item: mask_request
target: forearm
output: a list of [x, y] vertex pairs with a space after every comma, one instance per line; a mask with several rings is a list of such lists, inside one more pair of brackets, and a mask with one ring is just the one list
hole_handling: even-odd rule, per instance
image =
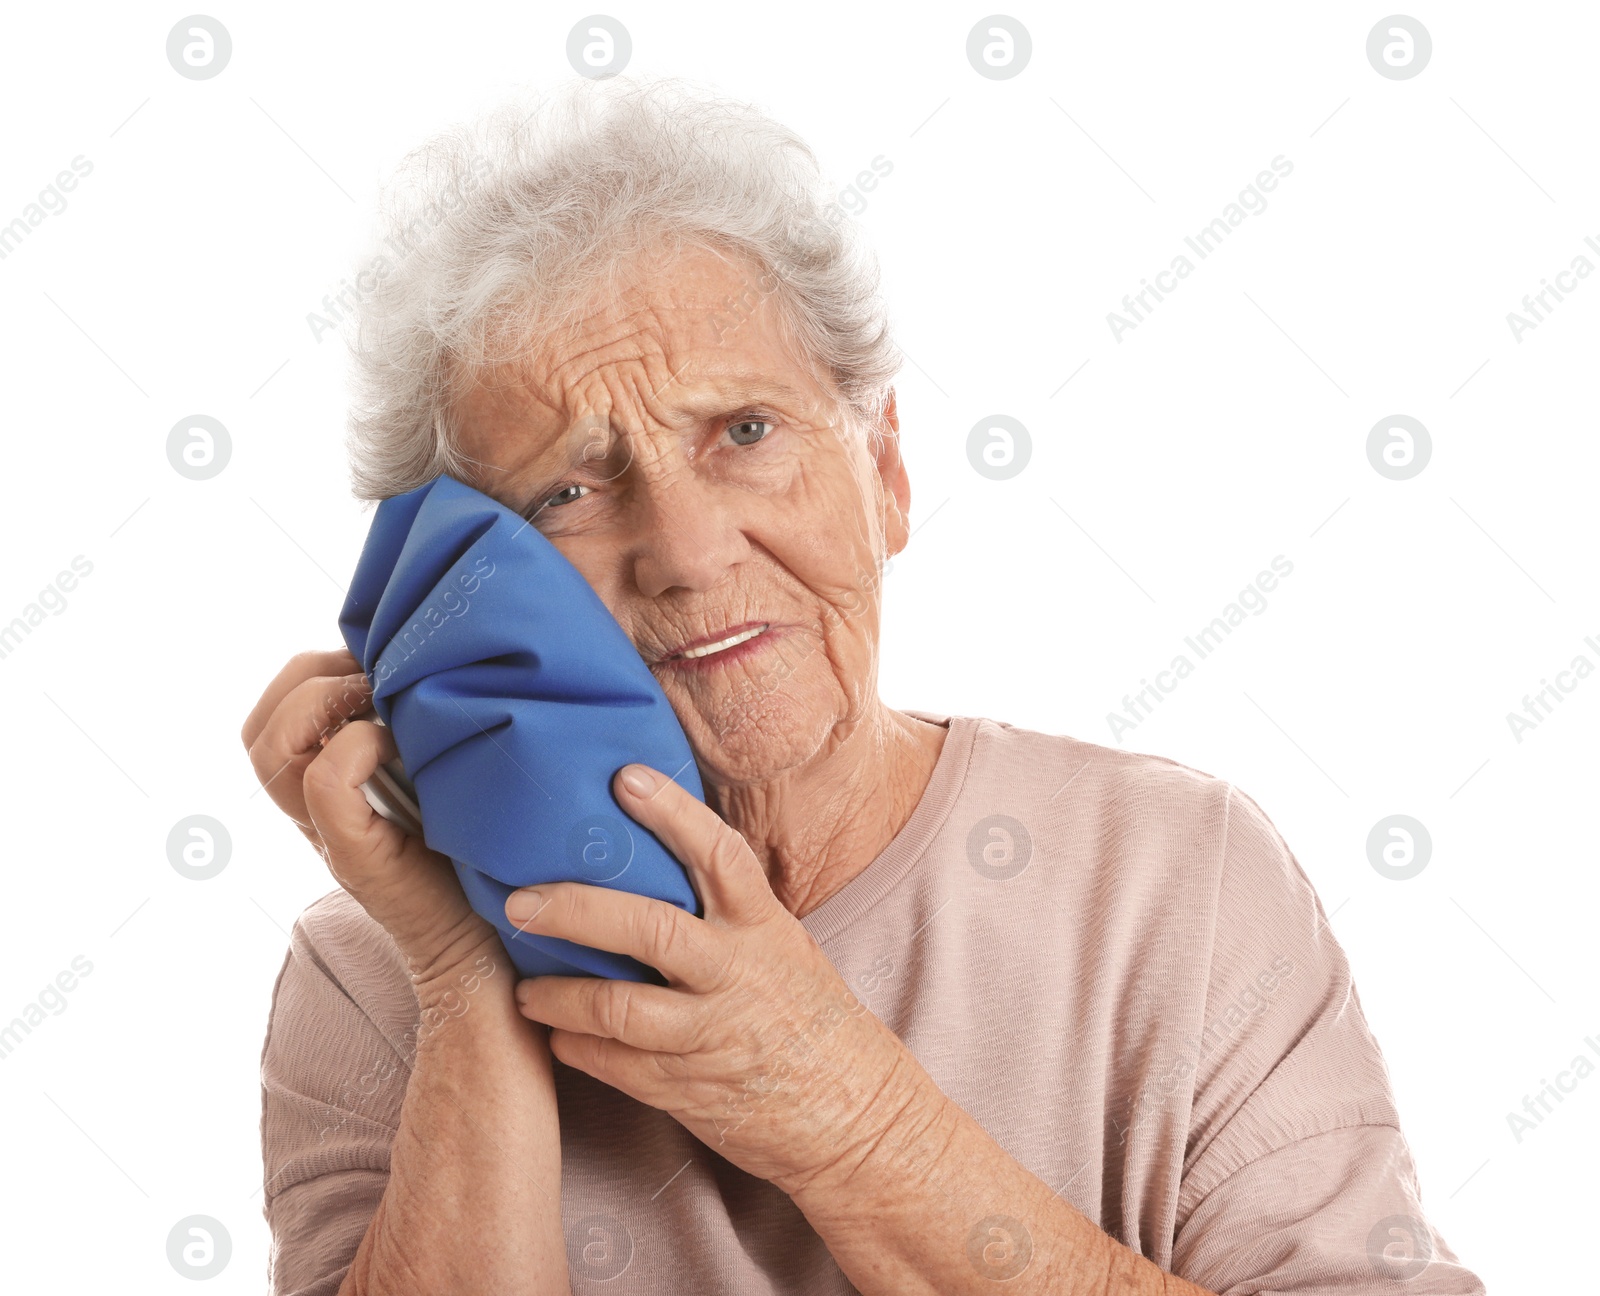
[[1109, 1236], [1001, 1148], [976, 1121], [943, 1094], [909, 1102], [865, 1152], [791, 1194], [861, 1296], [954, 1296], [994, 1292], [997, 1280], [1010, 1292], [1079, 1296], [1207, 1296], [1205, 1290], [1172, 1275]]
[[491, 1291], [508, 1296], [569, 1296], [568, 1264], [561, 1228], [559, 1127], [545, 1029], [518, 1014], [506, 986], [494, 985], [493, 992], [470, 997], [466, 1011], [428, 1030], [428, 1008], [392, 1149], [390, 1177], [380, 1204], [341, 1287], [339, 1296], [426, 1296], [445, 1291]]

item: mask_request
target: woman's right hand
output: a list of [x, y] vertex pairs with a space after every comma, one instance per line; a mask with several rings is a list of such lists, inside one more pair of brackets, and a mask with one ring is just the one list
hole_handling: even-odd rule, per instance
[[495, 927], [471, 909], [450, 860], [373, 811], [360, 788], [380, 764], [398, 758], [392, 731], [361, 716], [371, 714], [371, 689], [352, 653], [342, 650], [296, 654], [269, 685], [243, 725], [241, 736], [257, 776], [274, 801], [296, 824], [322, 856], [335, 880], [389, 933], [405, 958], [420, 996], [429, 984], [444, 990], [487, 954], [506, 975], [497, 984], [510, 987], [516, 976]]
[[[516, 975], [495, 927], [471, 910], [450, 861], [373, 811], [360, 788], [380, 764], [396, 758], [393, 733], [368, 719], [372, 692], [348, 651], [299, 653], [279, 672], [245, 721], [241, 736], [259, 780], [324, 858], [334, 878], [392, 937], [407, 962], [420, 1011], [415, 1054], [403, 1080], [404, 1100], [390, 1148], [389, 1175], [339, 1289], [342, 1296], [461, 1290], [570, 1293], [560, 1205], [560, 1124], [548, 1028], [521, 1016], [514, 999]], [[324, 1206], [334, 1195], [303, 1186], [313, 1210], [278, 1241], [309, 1249], [344, 1225]], [[323, 1079], [331, 1087], [350, 1073], [339, 1067]]]

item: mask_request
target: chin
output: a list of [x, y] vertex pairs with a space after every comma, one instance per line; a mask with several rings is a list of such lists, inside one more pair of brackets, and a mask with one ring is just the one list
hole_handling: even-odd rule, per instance
[[796, 696], [792, 681], [784, 687], [750, 694], [736, 689], [692, 696], [668, 687], [666, 691], [704, 775], [722, 784], [734, 785], [765, 782], [807, 763], [825, 746], [834, 727], [834, 698], [819, 706], [803, 695]]

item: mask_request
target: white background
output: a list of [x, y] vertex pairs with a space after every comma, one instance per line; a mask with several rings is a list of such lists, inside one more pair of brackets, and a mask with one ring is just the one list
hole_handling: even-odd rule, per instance
[[[759, 102], [810, 140], [841, 187], [881, 153], [893, 164], [861, 216], [880, 250], [908, 364], [898, 389], [918, 530], [888, 579], [881, 685], [887, 701], [1114, 743], [1106, 717], [1279, 553], [1294, 574], [1124, 742], [1232, 780], [1265, 807], [1318, 887], [1387, 1060], [1430, 1217], [1492, 1292], [1572, 1290], [1590, 1277], [1600, 1076], [1588, 1078], [1519, 1143], [1506, 1117], [1600, 1037], [1594, 930], [1597, 674], [1518, 743], [1505, 716], [1581, 652], [1597, 665], [1594, 382], [1600, 276], [1589, 279], [1518, 342], [1505, 316], [1600, 236], [1596, 159], [1598, 10], [1585, 4], [1411, 9], [1433, 36], [1431, 64], [1409, 81], [1378, 76], [1364, 50], [1381, 5], [1020, 6], [1033, 60], [1010, 81], [980, 78], [964, 51], [982, 7], [811, 2], [620, 6], [638, 72], [682, 73]], [[8, 422], [0, 623], [11, 620], [80, 553], [94, 570], [0, 665], [10, 841], [0, 1021], [20, 1013], [79, 954], [94, 970], [0, 1065], [7, 1124], [6, 1287], [19, 1290], [193, 1291], [165, 1258], [168, 1230], [190, 1213], [222, 1220], [235, 1250], [211, 1291], [261, 1291], [269, 1239], [260, 1212], [258, 1063], [270, 992], [295, 914], [333, 885], [321, 862], [257, 788], [237, 731], [265, 683], [293, 651], [338, 645], [336, 614], [370, 516], [349, 497], [342, 454], [345, 362], [336, 336], [315, 341], [305, 319], [358, 258], [376, 184], [405, 150], [513, 86], [570, 77], [565, 38], [585, 8], [289, 4], [209, 9], [232, 33], [232, 62], [211, 81], [180, 78], [164, 54], [179, 8], [8, 8], [0, 75], [6, 146], [0, 224], [18, 215], [79, 154], [94, 170], [0, 265]], [[1192, 276], [1119, 342], [1105, 318], [1279, 154], [1294, 171]], [[209, 482], [184, 480], [166, 462], [168, 430], [196, 412], [220, 419], [233, 438], [229, 467]], [[1021, 419], [1033, 437], [1030, 465], [1011, 481], [986, 481], [967, 462], [967, 432], [995, 412]], [[1427, 425], [1433, 458], [1412, 480], [1386, 480], [1366, 460], [1368, 429], [1396, 412]], [[1368, 830], [1396, 812], [1428, 826], [1433, 858], [1408, 882], [1379, 876], [1365, 853]], [[191, 813], [223, 821], [233, 852], [220, 876], [196, 883], [168, 865], [167, 832]]]

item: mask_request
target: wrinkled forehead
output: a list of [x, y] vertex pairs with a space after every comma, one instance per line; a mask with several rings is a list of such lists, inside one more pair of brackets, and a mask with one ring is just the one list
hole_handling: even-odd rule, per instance
[[608, 259], [591, 275], [581, 276], [564, 290], [555, 316], [529, 331], [536, 339], [520, 353], [528, 378], [556, 393], [581, 387], [586, 375], [628, 365], [642, 370], [650, 394], [721, 379], [750, 383], [765, 374], [796, 387], [822, 386], [814, 367], [793, 344], [778, 278], [749, 255], [729, 249], [691, 244], [652, 245], [622, 257]]
[[552, 470], [608, 452], [613, 439], [647, 432], [676, 433], [724, 417], [762, 411], [806, 428], [835, 428], [843, 411], [833, 386], [793, 343], [777, 293], [777, 282], [751, 258], [690, 246], [665, 252], [654, 248], [618, 260], [587, 282], [587, 292], [571, 292], [557, 318], [522, 323], [517, 334], [508, 320], [490, 346], [492, 360], [457, 370], [457, 426], [465, 450], [509, 470], [535, 461]]

